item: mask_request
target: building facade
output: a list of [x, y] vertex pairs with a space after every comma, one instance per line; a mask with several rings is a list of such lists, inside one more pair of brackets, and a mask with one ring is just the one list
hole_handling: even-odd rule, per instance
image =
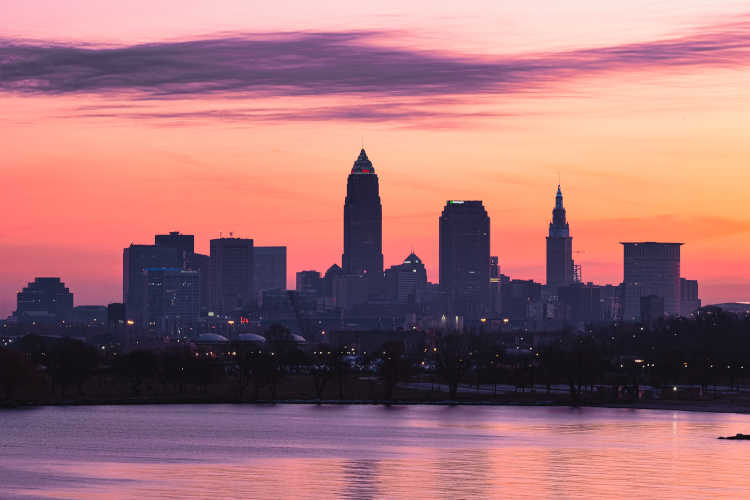
[[116, 328], [123, 327], [126, 323], [126, 317], [125, 308], [123, 303], [111, 303], [107, 305], [107, 323], [110, 328]]
[[635, 242], [623, 242], [624, 256], [624, 281], [623, 320], [628, 321], [641, 321], [641, 297], [654, 296], [662, 298], [664, 303], [664, 314], [668, 316], [680, 314], [680, 248], [683, 243]]
[[387, 269], [385, 273], [386, 288], [388, 298], [399, 303], [418, 303], [422, 301], [423, 293], [427, 283], [427, 276], [425, 267], [420, 258], [413, 253], [405, 258], [402, 264], [393, 266]]
[[502, 312], [502, 286], [503, 280], [498, 256], [491, 256], [489, 264], [489, 312], [495, 315], [500, 315]]
[[257, 302], [255, 294], [254, 281], [254, 251], [252, 239], [236, 238], [218, 238], [210, 241], [209, 282], [210, 310], [215, 313], [228, 314], [236, 310], [241, 310], [255, 307]]
[[106, 327], [108, 318], [107, 311], [107, 306], [89, 305], [82, 305], [73, 307], [72, 323], [76, 325]]
[[13, 315], [16, 320], [23, 323], [33, 323], [54, 324], [63, 322], [70, 323], [73, 315], [73, 295], [61, 280], [57, 277], [37, 277], [33, 282], [29, 282], [23, 290], [17, 293], [17, 308]]
[[200, 275], [199, 271], [186, 270], [179, 268], [149, 268], [145, 270], [146, 276], [146, 295], [147, 299], [146, 312], [146, 322], [149, 327], [174, 334], [187, 334], [198, 322], [200, 314]]
[[324, 292], [324, 283], [322, 278], [320, 272], [312, 270], [304, 270], [296, 273], [296, 285], [295, 289], [299, 294], [313, 296], [322, 296]]
[[123, 302], [127, 319], [140, 324], [144, 321], [144, 317], [146, 302], [146, 293], [145, 269], [165, 267], [174, 268], [183, 268], [183, 258], [181, 250], [172, 247], [164, 246], [132, 244], [123, 250]]
[[532, 280], [528, 280], [512, 279], [502, 283], [502, 305], [503, 309], [502, 316], [510, 321], [513, 326], [521, 326], [532, 320], [540, 319], [537, 309], [542, 305], [543, 285]]
[[440, 286], [446, 293], [453, 313], [473, 318], [478, 317], [487, 310], [489, 299], [490, 227], [490, 219], [481, 201], [448, 200], [440, 217], [439, 226], [439, 276]]
[[159, 247], [176, 249], [184, 261], [182, 267], [186, 267], [187, 260], [190, 255], [194, 253], [194, 235], [187, 235], [174, 231], [167, 234], [155, 235], [155, 246]]
[[665, 301], [663, 297], [655, 295], [640, 296], [640, 322], [647, 324], [652, 325], [665, 315]]
[[597, 323], [602, 321], [602, 309], [601, 288], [591, 283], [575, 283], [558, 288], [557, 294], [559, 299], [559, 312], [558, 317], [569, 324], [592, 323]]
[[575, 268], [572, 250], [572, 239], [566, 217], [566, 211], [563, 204], [563, 196], [559, 184], [558, 186], [552, 220], [549, 225], [549, 231], [546, 241], [546, 284], [555, 291], [560, 287], [567, 286], [575, 282]]
[[254, 283], [256, 294], [266, 290], [286, 290], [287, 258], [287, 250], [286, 246], [254, 246]]
[[200, 306], [202, 311], [208, 311], [209, 307], [210, 294], [209, 287], [210, 257], [207, 255], [196, 253], [188, 254], [185, 263], [184, 269], [199, 272], [200, 278]]
[[367, 303], [369, 296], [369, 292], [368, 279], [366, 275], [360, 274], [338, 274], [333, 279], [334, 306], [343, 311], [347, 311], [356, 306]]
[[378, 178], [371, 162], [363, 148], [352, 168], [347, 183], [347, 191], [344, 208], [344, 246], [342, 258], [342, 269], [345, 274], [363, 274], [381, 277], [383, 272], [382, 237], [382, 208], [380, 199]]
[[687, 317], [693, 315], [701, 306], [701, 301], [699, 297], [699, 286], [697, 280], [691, 280], [683, 278], [680, 278], [680, 314]]

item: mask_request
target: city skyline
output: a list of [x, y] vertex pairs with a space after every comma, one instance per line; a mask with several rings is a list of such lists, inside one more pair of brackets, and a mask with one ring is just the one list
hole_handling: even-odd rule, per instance
[[[287, 246], [256, 246], [253, 240], [233, 235], [211, 240], [209, 256], [195, 251], [195, 236], [174, 231], [154, 235], [154, 244], [133, 244], [123, 249], [122, 272], [122, 303], [126, 315], [118, 321], [183, 335], [192, 331], [200, 321], [236, 318], [248, 324], [252, 315], [259, 321], [290, 321], [307, 334], [324, 335], [323, 321], [333, 313], [350, 320], [381, 322], [385, 315], [416, 328], [418, 317], [426, 326], [440, 317], [455, 317], [455, 328], [462, 330], [465, 320], [472, 324], [500, 321], [507, 326], [530, 325], [545, 328], [584, 322], [650, 321], [662, 317], [690, 317], [701, 306], [698, 281], [681, 276], [679, 243], [636, 242], [624, 243], [622, 284], [584, 282], [579, 266], [573, 260], [572, 241], [561, 187], [558, 183], [546, 246], [546, 284], [502, 274], [498, 256], [491, 256], [491, 220], [481, 200], [447, 200], [439, 219], [439, 281], [430, 284], [426, 268], [413, 249], [402, 263], [383, 270], [382, 243], [382, 211], [377, 174], [363, 146], [348, 176], [343, 215], [344, 242], [341, 267], [334, 263], [324, 275], [315, 269], [295, 272], [296, 295], [287, 294]], [[17, 321], [68, 321], [74, 312], [73, 294], [63, 313], [55, 305], [61, 278], [37, 277], [18, 297], [18, 306], [12, 317]], [[75, 307], [89, 318], [93, 306]], [[121, 304], [110, 302], [108, 309]]]
[[0, 498], [506, 498], [750, 497], [742, 441], [750, 441], [750, 91], [750, 2], [746, 0], [538, 0], [286, 1], [200, 0], [0, 0], [0, 428]]
[[[154, 269], [182, 268], [184, 264], [186, 269], [197, 269], [198, 262], [191, 262], [190, 259], [208, 258], [200, 253], [200, 249], [195, 247], [195, 235], [183, 233], [179, 231], [170, 231], [169, 234], [157, 234], [153, 235], [155, 246], [148, 244], [132, 244], [124, 249], [122, 273], [122, 291], [121, 300], [126, 301], [128, 277], [131, 273], [128, 269], [131, 256], [134, 251], [146, 252], [142, 258], [146, 259], [141, 267], [148, 270], [149, 259], [157, 259], [153, 262], [165, 262], [170, 264], [166, 267], [158, 267]], [[372, 235], [367, 232], [361, 234], [357, 233], [356, 241], [368, 241], [372, 237], [379, 238], [382, 231], [381, 222], [381, 207], [378, 192], [377, 176], [363, 146], [349, 175], [343, 212], [344, 228], [344, 241], [346, 241], [347, 228], [352, 227], [351, 217], [352, 201], [360, 197], [368, 203], [376, 203], [371, 207], [366, 205], [359, 209], [364, 221], [368, 220], [368, 212], [372, 212], [376, 218], [366, 224], [375, 224]], [[544, 265], [547, 275], [546, 281], [540, 281], [553, 288], [555, 288], [561, 284], [565, 285], [577, 282], [586, 283], [591, 283], [591, 280], [579, 280], [579, 276], [574, 276], [574, 261], [569, 260], [570, 276], [565, 282], [554, 282], [550, 285], [549, 275], [550, 269], [550, 237], [560, 238], [565, 237], [568, 243], [567, 259], [572, 259], [574, 251], [569, 248], [571, 239], [566, 218], [566, 211], [563, 205], [563, 196], [561, 192], [561, 184], [557, 184], [552, 220], [549, 224], [549, 236], [547, 236], [546, 261]], [[363, 173], [375, 180], [372, 189], [374, 189], [373, 193], [367, 193], [371, 188], [369, 187], [364, 191], [352, 191], [352, 180], [358, 180]], [[213, 238], [209, 241], [212, 245], [217, 242], [249, 242], [251, 249], [253, 245], [253, 238], [244, 239], [230, 231], [227, 235], [219, 232], [219, 239]], [[477, 201], [454, 200], [447, 200], [440, 219], [442, 221], [446, 214], [445, 210], [452, 207], [463, 207], [464, 203], [473, 204], [478, 204], [482, 212], [487, 216], [481, 200]], [[427, 281], [434, 277], [439, 279], [433, 280], [437, 284], [442, 282], [439, 278], [440, 267], [432, 271], [425, 266]], [[270, 247], [255, 247], [264, 251], [276, 249], [283, 250], [283, 265], [286, 269], [286, 246], [274, 246]], [[286, 279], [287, 283], [296, 281], [296, 276], [298, 272], [310, 269], [304, 267], [298, 270], [286, 272]], [[373, 258], [376, 266], [382, 264], [382, 260], [378, 261], [380, 254], [375, 253]], [[208, 273], [204, 278], [204, 286], [211, 281], [213, 274]], [[257, 264], [253, 264], [252, 259], [248, 262], [249, 268], [256, 268], [256, 274], [259, 270]], [[79, 300], [77, 305], [88, 305], [95, 304], [95, 302], [83, 302]], [[596, 283], [602, 285], [619, 285], [620, 281], [615, 283]], [[525, 276], [514, 276], [514, 278], [536, 280]], [[487, 261], [489, 266], [495, 257], [480, 260]], [[368, 271], [364, 270], [351, 273], [355, 274], [362, 273], [366, 275]], [[494, 251], [491, 247], [485, 250], [488, 255]], [[145, 279], [138, 272], [136, 279]], [[103, 302], [105, 303], [118, 302], [117, 299]], [[397, 261], [393, 266], [399, 266], [402, 261]], [[496, 265], [501, 268], [502, 261], [498, 261]], [[209, 269], [206, 261], [204, 273]], [[269, 271], [261, 268], [261, 272], [267, 273]], [[674, 245], [670, 243], [656, 243], [666, 245]], [[355, 220], [355, 226], [362, 223]], [[375, 248], [380, 248], [380, 243], [378, 242]], [[642, 242], [646, 244], [656, 244], [652, 242]], [[627, 263], [623, 260], [622, 264], [627, 267]], [[414, 255], [413, 248], [409, 257]], [[346, 243], [341, 246], [346, 250]], [[626, 269], [622, 282], [624, 284]], [[356, 193], [356, 197], [352, 197], [352, 193]], [[482, 303], [490, 299], [482, 299]], [[356, 188], [361, 190], [364, 186]], [[438, 254], [440, 245], [438, 241]], [[338, 265], [334, 260], [333, 265]], [[381, 269], [382, 274], [386, 269]], [[489, 275], [487, 281], [489, 287]], [[53, 279], [43, 277], [41, 279]], [[253, 289], [252, 285], [248, 290]], [[344, 260], [346, 259], [344, 250]]]
[[[260, 13], [241, 2], [226, 2], [223, 7], [137, 2], [105, 8], [84, 0], [63, 7], [45, 1], [2, 5], [0, 91], [5, 111], [0, 123], [4, 144], [3, 177], [7, 187], [0, 210], [13, 216], [3, 224], [0, 258], [13, 264], [0, 270], [0, 316], [13, 312], [15, 293], [35, 276], [60, 276], [75, 293], [77, 303], [98, 304], [117, 300], [121, 293], [121, 251], [125, 245], [150, 241], [154, 234], [175, 230], [196, 236], [196, 251], [208, 255], [209, 240], [228, 233], [254, 238], [258, 245], [282, 244], [288, 246], [288, 285], [302, 268], [324, 270], [340, 259], [342, 177], [362, 141], [375, 162], [381, 184], [384, 268], [401, 262], [411, 249], [424, 261], [430, 281], [438, 281], [438, 212], [447, 199], [482, 199], [493, 222], [491, 249], [506, 274], [545, 282], [544, 247], [551, 198], [560, 173], [575, 237], [575, 259], [586, 281], [617, 284], [623, 280], [619, 241], [683, 241], [683, 274], [699, 279], [705, 304], [750, 299], [750, 271], [744, 262], [750, 250], [750, 224], [745, 209], [750, 151], [746, 141], [750, 29], [745, 3], [692, 1], [673, 3], [636, 2], [623, 6], [584, 1], [533, 7], [479, 3], [483, 16], [470, 15], [449, 4], [373, 5], [352, 11], [342, 2], [294, 8], [271, 6]], [[258, 61], [240, 57], [250, 46], [270, 60], [287, 52], [299, 57], [300, 67], [279, 66], [263, 89], [248, 72]], [[130, 56], [146, 50], [146, 58], [131, 57], [130, 80], [107, 61], [113, 47]], [[171, 62], [190, 56], [199, 81], [189, 81]], [[64, 72], [43, 63], [64, 54], [81, 72]], [[154, 60], [167, 63], [162, 81], [151, 81]], [[316, 71], [317, 56], [325, 56], [325, 71]], [[87, 11], [85, 23], [71, 13]], [[13, 65], [21, 55], [32, 63]], [[91, 73], [105, 78], [78, 78]]]

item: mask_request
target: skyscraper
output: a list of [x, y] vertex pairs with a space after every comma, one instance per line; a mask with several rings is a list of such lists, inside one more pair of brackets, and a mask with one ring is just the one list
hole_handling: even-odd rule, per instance
[[173, 268], [183, 268], [183, 257], [181, 251], [177, 248], [152, 245], [142, 245], [132, 244], [123, 250], [123, 301], [127, 318], [140, 324], [144, 319], [144, 315], [146, 303], [146, 276], [144, 270], [148, 268], [168, 267]]
[[71, 321], [73, 312], [73, 295], [61, 280], [56, 277], [38, 277], [27, 285], [22, 291], [17, 293], [17, 308], [13, 316], [20, 322], [54, 323]]
[[683, 243], [631, 242], [623, 242], [624, 256], [624, 303], [623, 320], [628, 321], [637, 321], [641, 319], [641, 298], [652, 295], [664, 299], [664, 315], [680, 315], [680, 248]]
[[237, 309], [255, 308], [256, 302], [254, 283], [253, 240], [240, 238], [219, 238], [210, 241], [209, 283], [210, 309], [214, 312], [227, 314]]
[[454, 313], [476, 318], [487, 309], [489, 297], [490, 237], [490, 219], [481, 201], [448, 200], [440, 218], [439, 229], [439, 272], [440, 286], [448, 296]]
[[574, 264], [572, 256], [572, 239], [566, 217], [566, 211], [563, 205], [563, 198], [560, 186], [558, 186], [552, 220], [549, 226], [549, 233], [546, 239], [546, 284], [555, 291], [560, 287], [569, 285], [575, 281]]
[[194, 254], [194, 235], [188, 235], [182, 234], [176, 231], [173, 231], [168, 234], [155, 235], [155, 245], [159, 247], [176, 248], [185, 262], [190, 254]]
[[344, 248], [342, 258], [342, 264], [343, 272], [347, 274], [367, 274], [381, 277], [383, 272], [382, 237], [382, 209], [379, 194], [378, 178], [371, 162], [363, 148], [352, 168], [347, 183], [347, 192], [344, 209]]
[[287, 250], [286, 246], [254, 246], [254, 283], [256, 294], [266, 290], [286, 290]]
[[200, 284], [200, 307], [204, 310], [208, 309], [209, 296], [208, 287], [208, 280], [209, 256], [201, 254], [195, 253], [194, 242], [194, 235], [190, 235], [182, 234], [176, 231], [172, 231], [167, 234], [155, 235], [155, 246], [165, 248], [174, 248], [179, 252], [182, 259], [182, 268], [199, 272]]

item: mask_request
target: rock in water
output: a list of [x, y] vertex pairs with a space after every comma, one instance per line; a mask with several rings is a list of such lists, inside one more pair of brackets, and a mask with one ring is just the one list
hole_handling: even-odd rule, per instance
[[738, 433], [734, 436], [723, 437], [719, 437], [719, 439], [736, 440], [750, 440], [750, 434], [746, 434]]

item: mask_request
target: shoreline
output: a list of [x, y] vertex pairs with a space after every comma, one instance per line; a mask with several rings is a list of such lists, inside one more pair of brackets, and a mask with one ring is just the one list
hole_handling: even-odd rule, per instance
[[575, 405], [562, 401], [541, 400], [537, 401], [452, 401], [448, 400], [434, 401], [406, 400], [385, 401], [379, 400], [350, 400], [328, 399], [319, 400], [297, 399], [243, 401], [228, 399], [195, 399], [187, 398], [171, 400], [145, 399], [68, 400], [34, 403], [8, 402], [0, 403], [0, 410], [14, 410], [66, 406], [122, 406], [126, 405], [155, 406], [186, 405], [243, 405], [266, 406], [289, 405], [338, 406], [360, 405], [379, 406], [485, 406], [508, 407], [567, 407], [573, 409], [600, 408], [617, 409], [675, 411], [711, 413], [730, 413], [742, 415], [750, 414], [750, 408], [743, 406], [734, 406], [730, 403], [717, 405], [718, 400], [702, 402], [652, 401], [643, 401], [635, 403], [609, 403], [585, 402]]

